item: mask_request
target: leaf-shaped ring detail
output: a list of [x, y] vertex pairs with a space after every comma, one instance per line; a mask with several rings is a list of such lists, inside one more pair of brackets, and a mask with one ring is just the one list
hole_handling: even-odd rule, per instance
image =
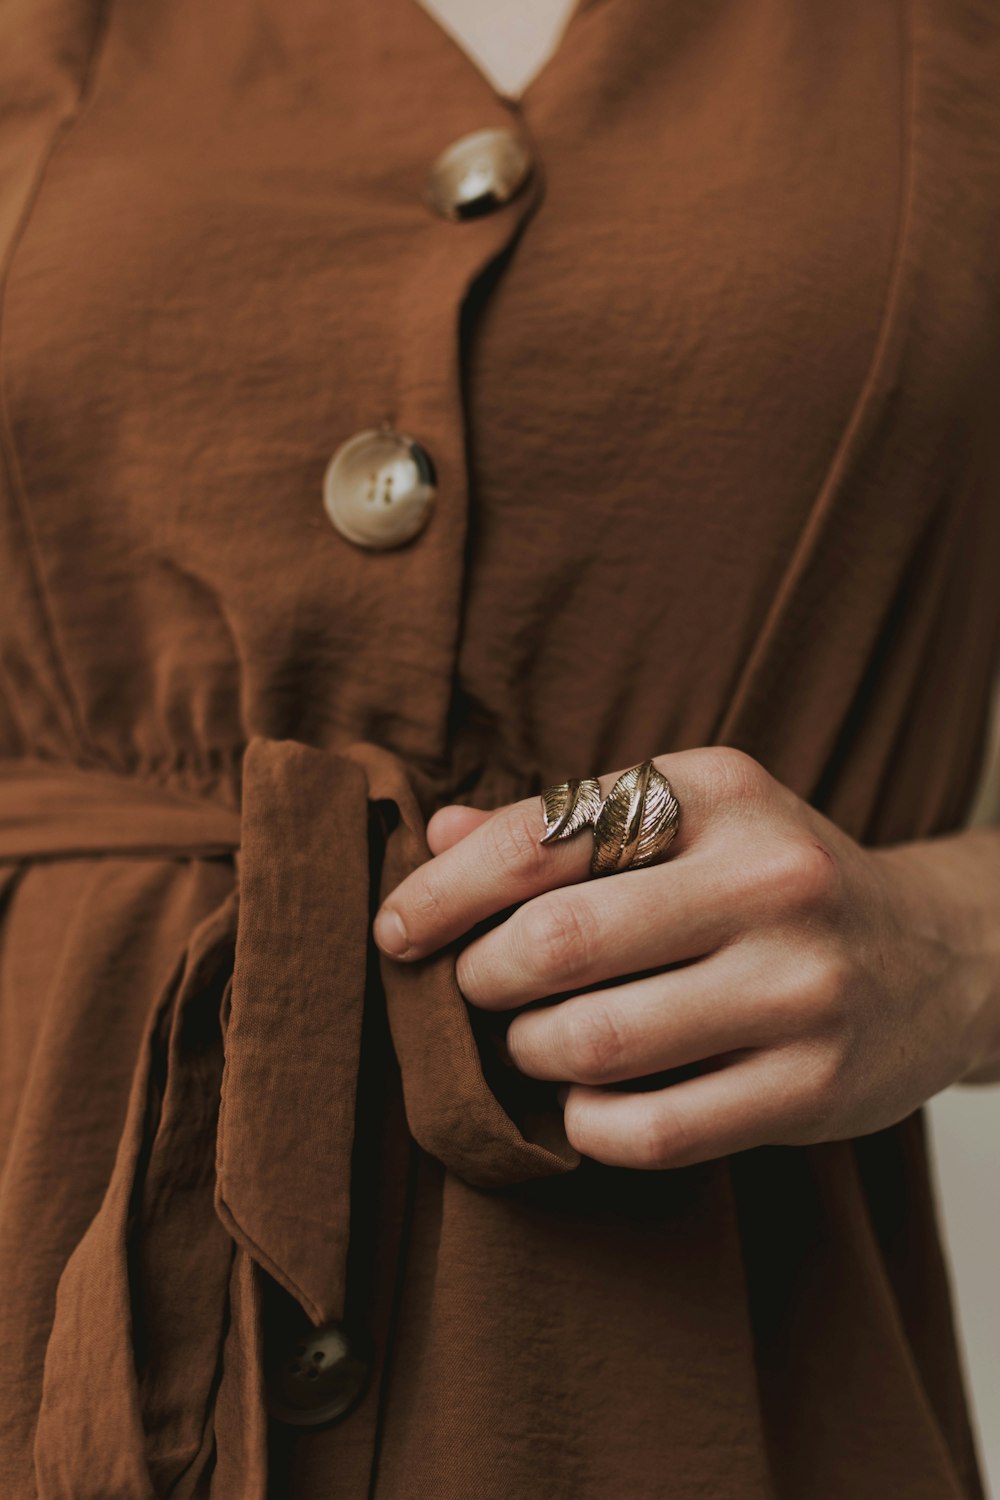
[[539, 841], [544, 844], [572, 836], [582, 828], [593, 825], [601, 810], [601, 795], [599, 782], [595, 778], [575, 779], [548, 787], [541, 792], [545, 831]]
[[667, 778], [648, 760], [620, 774], [604, 801], [594, 826], [594, 843], [591, 860], [591, 875], [608, 874], [653, 863], [664, 853], [676, 835], [681, 810]]

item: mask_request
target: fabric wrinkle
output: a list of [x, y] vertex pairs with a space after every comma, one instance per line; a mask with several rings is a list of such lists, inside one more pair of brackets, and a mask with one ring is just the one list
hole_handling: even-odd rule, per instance
[[[449, 800], [488, 812], [573, 776], [602, 775], [669, 751], [734, 742], [862, 842], [880, 844], [956, 830], [973, 787], [998, 645], [1000, 309], [1000, 32], [989, 0], [694, 2], [583, 0], [567, 37], [519, 102], [503, 99], [416, 1], [152, 0], [9, 0], [0, 18], [0, 263], [3, 267], [0, 512], [0, 1313], [0, 1489], [14, 1500], [330, 1500], [604, 1500], [629, 1488], [646, 1500], [980, 1500], [982, 1490], [918, 1116], [871, 1140], [755, 1153], [670, 1174], [607, 1170], [570, 1148], [553, 1086], [520, 1075], [500, 1046], [508, 1017], [468, 1006], [455, 977], [457, 943], [412, 965], [379, 954], [369, 929], [376, 904], [429, 857], [427, 819]], [[379, 550], [350, 542], [323, 509], [330, 455], [385, 421], [422, 448], [437, 480], [428, 524], [405, 545]], [[330, 1319], [364, 1344], [369, 1381], [342, 1420], [302, 1430], [271, 1414], [274, 1371]], [[536, 169], [521, 193], [459, 222], [424, 196], [432, 162], [472, 132], [519, 130]]]
[[[367, 978], [369, 807], [374, 799], [398, 810], [385, 854], [385, 890], [428, 853], [411, 773], [393, 753], [366, 743], [335, 752], [257, 738], [248, 745], [242, 776], [242, 813], [102, 772], [49, 764], [6, 763], [0, 770], [0, 860], [64, 859], [110, 853], [148, 860], [172, 854], [239, 860], [239, 881], [219, 908], [196, 929], [148, 1023], [120, 1147], [103, 1203], [60, 1275], [35, 1444], [39, 1497], [134, 1495], [225, 1495], [241, 1475], [257, 1473], [252, 1453], [262, 1440], [258, 1270], [263, 1269], [294, 1296], [314, 1323], [343, 1318], [351, 1219], [353, 1124]], [[469, 1060], [476, 1054], [466, 1005], [453, 976], [453, 953], [384, 977], [413, 1135], [453, 1170], [487, 1186], [571, 1168], [580, 1158], [567, 1148], [562, 1157], [525, 1139]], [[129, 1393], [128, 1405], [92, 1399], [99, 1388]], [[321, 1102], [318, 1127], [302, 1130], [302, 1105], [310, 1119]]]

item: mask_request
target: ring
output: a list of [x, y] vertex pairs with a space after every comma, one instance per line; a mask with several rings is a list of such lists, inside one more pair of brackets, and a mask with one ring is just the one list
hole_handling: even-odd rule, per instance
[[596, 778], [573, 779], [546, 788], [540, 793], [545, 829], [539, 841], [543, 844], [570, 837], [587, 826], [595, 833], [590, 866], [591, 875], [609, 874], [654, 863], [668, 848], [676, 835], [681, 808], [667, 778], [648, 760], [622, 772], [603, 801]]

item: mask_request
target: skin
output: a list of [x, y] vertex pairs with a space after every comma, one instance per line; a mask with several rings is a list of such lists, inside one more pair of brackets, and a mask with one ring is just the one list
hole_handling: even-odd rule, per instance
[[[540, 800], [534, 796], [487, 813], [452, 804], [438, 810], [427, 824], [431, 858], [390, 892], [375, 918], [374, 940], [395, 961], [412, 962], [454, 943], [457, 980], [470, 1005], [512, 1013], [506, 1041], [513, 1063], [527, 1075], [562, 1085], [566, 1135], [579, 1151], [609, 1165], [656, 1169], [687, 1165], [763, 1144], [807, 1144], [862, 1135], [893, 1124], [951, 1083], [1000, 1080], [1000, 829], [983, 829], [877, 850], [861, 846], [740, 751], [715, 747], [652, 757], [673, 786], [682, 808], [679, 832], [666, 858], [648, 866], [594, 879], [588, 874], [592, 831], [543, 846]], [[598, 778], [605, 796], [622, 768]], [[686, 1069], [678, 1082], [655, 1077], [674, 1067]]]
[[456, 37], [475, 63], [485, 69], [499, 87], [512, 97], [517, 97], [529, 84], [557, 49], [577, 0], [506, 0], [499, 7], [495, 0], [420, 0], [425, 9]]

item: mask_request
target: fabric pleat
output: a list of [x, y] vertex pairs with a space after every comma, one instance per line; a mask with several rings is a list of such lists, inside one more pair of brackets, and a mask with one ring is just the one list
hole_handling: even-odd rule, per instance
[[[40, 1498], [246, 1496], [262, 1483], [263, 1404], [259, 1273], [264, 1271], [293, 1296], [314, 1324], [344, 1317], [351, 1216], [355, 1108], [369, 960], [369, 835], [387, 815], [391, 826], [377, 860], [386, 890], [429, 855], [414, 773], [383, 748], [359, 742], [338, 753], [257, 738], [247, 747], [239, 834], [230, 811], [97, 773], [39, 766], [6, 766], [0, 779], [0, 859], [23, 861], [50, 852], [156, 858], [167, 845], [202, 858], [237, 838], [238, 879], [222, 903], [195, 928], [170, 980], [149, 1013], [114, 1166], [100, 1206], [59, 1275], [35, 1440], [35, 1467]], [[485, 1081], [466, 1003], [455, 981], [453, 950], [408, 970], [386, 963], [383, 976], [410, 1129], [423, 1147], [471, 1184], [498, 1187], [571, 1170], [580, 1160], [556, 1125], [561, 1116], [550, 1094], [549, 1136], [559, 1150], [527, 1138]], [[118, 1393], [114, 1400], [93, 1401], [98, 1387]]]

